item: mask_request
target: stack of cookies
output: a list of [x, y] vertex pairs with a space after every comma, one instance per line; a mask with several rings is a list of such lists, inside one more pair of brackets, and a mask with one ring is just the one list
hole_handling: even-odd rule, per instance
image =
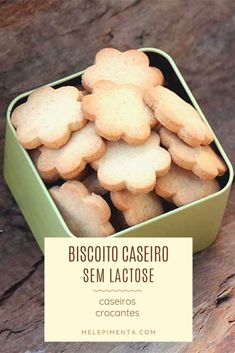
[[212, 131], [203, 121], [195, 109], [170, 90], [164, 87], [164, 77], [160, 70], [150, 66], [148, 58], [143, 52], [132, 50], [121, 52], [115, 49], [107, 48], [98, 52], [94, 64], [86, 69], [82, 77], [82, 88], [66, 86], [55, 89], [51, 87], [43, 87], [35, 90], [29, 96], [27, 102], [17, 107], [12, 114], [12, 122], [15, 127], [18, 140], [24, 148], [31, 150], [30, 154], [42, 178], [48, 186], [51, 195], [71, 231], [76, 235], [85, 237], [106, 236], [113, 234], [118, 230], [140, 223], [164, 213], [166, 204], [170, 203], [178, 207], [207, 196], [218, 191], [220, 187], [216, 178], [224, 174], [226, 170], [225, 164], [209, 145], [213, 142], [214, 138]]

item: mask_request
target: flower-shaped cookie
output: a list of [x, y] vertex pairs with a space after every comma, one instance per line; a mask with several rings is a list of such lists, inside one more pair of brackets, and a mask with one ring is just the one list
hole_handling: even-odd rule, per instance
[[45, 180], [50, 181], [56, 180], [57, 178], [61, 177], [65, 179], [71, 179], [77, 177], [84, 169], [87, 163], [100, 158], [105, 153], [105, 144], [100, 136], [96, 134], [93, 124], [90, 122], [78, 131], [74, 132], [67, 144], [63, 145], [60, 149], [55, 150], [44, 147], [45, 146], [39, 148], [41, 153], [36, 160], [36, 165], [40, 174]]
[[122, 190], [115, 192], [111, 192], [111, 199], [114, 205], [118, 210], [122, 211], [124, 217], [127, 225], [132, 226], [148, 220], [161, 214], [164, 212], [162, 204], [160, 199], [153, 190], [151, 193], [139, 194], [133, 194], [127, 190]]
[[160, 69], [149, 67], [149, 60], [146, 54], [138, 50], [129, 50], [125, 52], [121, 52], [118, 50], [111, 48], [106, 48], [99, 51], [96, 55], [95, 60], [95, 64], [87, 68], [84, 73], [82, 79], [82, 83], [86, 90], [91, 91], [97, 81], [104, 80], [109, 80], [119, 84], [132, 84], [137, 86], [141, 89], [145, 89], [157, 85], [163, 84], [164, 79]]
[[192, 202], [210, 195], [220, 190], [219, 183], [215, 180], [203, 181], [190, 171], [181, 168], [173, 164], [170, 171], [165, 175], [157, 179], [155, 190], [158, 195], [172, 202], [177, 206], [182, 206], [188, 204]]
[[151, 129], [157, 122], [151, 109], [144, 103], [142, 91], [138, 87], [128, 84], [122, 85], [116, 84], [110, 81], [99, 81], [95, 86], [92, 94], [84, 97], [82, 103], [82, 107], [85, 117], [90, 120], [94, 120], [96, 129], [99, 134], [109, 140], [114, 141], [121, 139], [125, 140], [128, 144], [138, 144], [143, 142], [150, 136]]
[[72, 131], [78, 130], [87, 123], [82, 113], [80, 100], [82, 96], [80, 92], [77, 88], [70, 86], [67, 86], [56, 89], [49, 87], [42, 87], [35, 90], [29, 95], [27, 102], [17, 107], [12, 114], [12, 122], [16, 129], [17, 140], [27, 149], [32, 149], [44, 145], [49, 148], [55, 149], [60, 147], [65, 144], [68, 140]]
[[175, 134], [163, 127], [161, 127], [159, 131], [161, 142], [165, 147], [167, 147], [173, 161], [179, 166], [185, 169], [192, 170], [192, 172], [198, 176], [203, 180], [209, 180], [213, 179], [219, 175], [223, 175], [226, 171], [226, 167], [224, 163], [221, 159], [213, 150], [210, 146], [204, 146], [192, 147], [186, 144]]
[[111, 213], [110, 209], [107, 203], [101, 196], [94, 194], [90, 194], [86, 187], [80, 181], [66, 181], [61, 187], [57, 186], [52, 187], [49, 191], [68, 226], [74, 235], [82, 237], [104, 237], [113, 234], [115, 231], [109, 220]]
[[140, 145], [133, 146], [121, 141], [119, 142], [108, 142], [106, 148], [105, 154], [98, 160], [92, 163], [93, 168], [97, 170], [98, 179], [101, 185], [106, 189], [112, 191], [118, 191], [126, 188], [133, 193], [137, 193], [141, 192], [146, 193], [150, 191], [154, 188], [156, 181], [156, 177], [166, 174], [170, 170], [171, 159], [169, 153], [164, 149], [159, 146], [160, 142], [159, 136], [153, 131], [147, 141]]
[[170, 131], [177, 133], [180, 138], [189, 145], [195, 147], [201, 145], [208, 145], [213, 141], [214, 137], [213, 133], [203, 121], [196, 110], [190, 105], [173, 92], [166, 88], [161, 86], [157, 86], [146, 91], [144, 97], [145, 102], [153, 109], [157, 120]]

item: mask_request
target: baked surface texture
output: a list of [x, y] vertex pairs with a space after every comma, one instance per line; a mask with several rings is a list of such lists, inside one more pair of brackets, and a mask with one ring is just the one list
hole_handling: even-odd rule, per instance
[[214, 151], [210, 146], [204, 146], [192, 147], [183, 142], [178, 136], [165, 128], [161, 127], [158, 133], [159, 133], [161, 142], [168, 150], [174, 163], [181, 167], [185, 169], [190, 170], [196, 175], [203, 180], [210, 180], [216, 177], [224, 174], [227, 168], [222, 160]]
[[69, 141], [59, 149], [54, 150], [44, 147], [39, 147], [39, 155], [36, 161], [36, 165], [41, 176], [47, 181], [52, 181], [61, 177], [65, 179], [72, 179], [80, 175], [85, 168], [88, 162], [94, 161], [102, 156], [105, 151], [105, 144], [101, 137], [96, 134], [93, 123], [89, 123], [79, 130], [73, 133]]
[[108, 142], [106, 148], [105, 154], [98, 160], [92, 163], [92, 165], [97, 172], [99, 183], [106, 189], [110, 191], [118, 191], [126, 188], [133, 193], [137, 193], [141, 192], [146, 193], [154, 189], [156, 181], [156, 177], [167, 173], [170, 169], [171, 159], [169, 154], [166, 150], [159, 146], [160, 142], [160, 138], [156, 132], [152, 132], [149, 138], [145, 142], [140, 145], [133, 146], [121, 141], [119, 142]]
[[215, 193], [220, 190], [220, 186], [216, 180], [202, 180], [190, 171], [184, 169], [172, 164], [171, 169], [167, 175], [157, 178], [155, 189], [156, 193], [166, 199], [172, 202], [179, 207], [190, 203], [197, 200]]
[[164, 126], [171, 131], [177, 133], [179, 137], [189, 145], [194, 147], [201, 145], [208, 145], [213, 141], [214, 137], [212, 132], [206, 124], [202, 120], [199, 114], [190, 104], [186, 102], [171, 90], [161, 86], [156, 86], [158, 87], [151, 88], [146, 91], [144, 97], [145, 101], [154, 111], [156, 119]]
[[49, 191], [72, 233], [77, 236], [84, 237], [102, 237], [110, 235], [114, 233], [114, 229], [109, 221], [111, 214], [110, 208], [106, 202], [101, 196], [94, 194], [90, 194], [86, 187], [80, 181], [66, 181], [61, 187], [57, 186], [53, 186]]
[[130, 144], [139, 144], [145, 141], [149, 136], [151, 132], [151, 128], [157, 124], [157, 121], [152, 111], [145, 103], [143, 99], [143, 93], [140, 88], [130, 84], [116, 84], [110, 81], [98, 81], [93, 88], [93, 93], [84, 97], [82, 103], [82, 107], [85, 117], [90, 120], [94, 121], [97, 132], [100, 135], [111, 141], [116, 141], [122, 139]]
[[49, 148], [55, 149], [64, 145], [69, 139], [72, 132], [78, 130], [87, 123], [82, 113], [80, 100], [82, 96], [80, 91], [76, 88], [72, 86], [65, 86], [57, 89], [50, 87], [42, 87], [37, 89], [30, 94], [26, 103], [20, 105], [13, 111], [12, 118], [12, 122], [16, 129], [17, 138], [22, 145], [28, 149], [32, 149], [44, 145]]
[[146, 54], [137, 50], [133, 49], [124, 52], [120, 52], [119, 50], [111, 48], [106, 48], [100, 50], [96, 55], [95, 60], [95, 64], [86, 69], [82, 79], [82, 83], [86, 90], [92, 91], [97, 81], [108, 80], [112, 81], [118, 84], [133, 84], [141, 89], [144, 89], [149, 87], [158, 85], [163, 83], [163, 76], [160, 70], [149, 67], [149, 60]]
[[133, 194], [127, 190], [121, 190], [123, 191], [111, 192], [111, 199], [114, 205], [118, 210], [122, 211], [123, 215], [128, 226], [132, 226], [140, 223], [155, 217], [163, 213], [164, 211], [161, 200], [153, 191], [149, 193], [141, 194]]

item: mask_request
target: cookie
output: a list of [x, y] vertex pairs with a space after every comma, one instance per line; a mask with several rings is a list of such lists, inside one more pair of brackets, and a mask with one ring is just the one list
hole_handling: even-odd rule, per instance
[[158, 178], [156, 184], [155, 190], [158, 195], [172, 202], [177, 206], [182, 206], [210, 195], [220, 190], [220, 186], [216, 180], [204, 181], [199, 178], [190, 171], [186, 170], [175, 165], [172, 165], [171, 169], [168, 174]]
[[105, 200], [100, 195], [90, 194], [86, 187], [80, 181], [66, 181], [61, 187], [55, 186], [49, 189], [51, 195], [72, 233], [77, 236], [84, 237], [102, 237], [110, 235], [114, 233], [114, 229], [109, 221], [111, 214], [110, 208]]
[[142, 90], [130, 84], [120, 85], [114, 83], [110, 81], [100, 81], [94, 86], [93, 92], [94, 93], [84, 97], [82, 103], [82, 107], [85, 117], [90, 120], [94, 121], [98, 134], [109, 140], [114, 141], [122, 139], [130, 144], [138, 144], [144, 142], [149, 136], [151, 132], [151, 128], [157, 124], [157, 121], [151, 109], [144, 103]]
[[148, 220], [161, 214], [164, 212], [162, 204], [160, 199], [154, 191], [144, 194], [139, 194], [133, 195], [130, 191], [126, 190], [115, 192], [111, 192], [111, 199], [114, 205], [118, 210], [122, 211], [123, 215], [128, 226], [132, 226]]
[[144, 97], [145, 102], [152, 108], [158, 121], [169, 130], [177, 134], [184, 142], [193, 147], [210, 144], [214, 139], [214, 135], [208, 126], [204, 123], [196, 110], [190, 105], [173, 92], [166, 88], [161, 86], [157, 86], [146, 91]]
[[100, 158], [105, 153], [105, 144], [101, 137], [97, 135], [93, 124], [90, 122], [81, 129], [73, 133], [69, 141], [59, 149], [54, 150], [43, 147], [45, 146], [39, 148], [41, 153], [35, 162], [38, 170], [43, 179], [47, 181], [57, 180], [60, 176], [64, 179], [72, 179], [80, 175], [80, 174], [85, 168], [88, 163]]
[[56, 89], [49, 87], [42, 87], [35, 90], [29, 95], [27, 102], [17, 107], [12, 114], [12, 122], [16, 129], [16, 135], [18, 140], [25, 149], [33, 149], [39, 147], [40, 145], [44, 145], [48, 148], [57, 149], [66, 143], [69, 139], [71, 132], [78, 130], [84, 126], [86, 122], [81, 109], [81, 104], [80, 100], [82, 96], [80, 91], [76, 88], [71, 86], [67, 86]]
[[[40, 173], [37, 166], [39, 157], [40, 157], [41, 151], [40, 153], [40, 148], [36, 148], [36, 149], [29, 150], [28, 152], [30, 157], [34, 164], [36, 168], [39, 173], [40, 174]], [[54, 178], [51, 176], [52, 177], [47, 180], [46, 178], [43, 178], [45, 182], [49, 183], [53, 183], [57, 181], [58, 180], [58, 176], [59, 175], [55, 174]], [[42, 175], [39, 176], [43, 177], [42, 176]]]
[[94, 172], [93, 172], [84, 179], [83, 178], [83, 183], [91, 193], [95, 193], [95, 194], [103, 196], [104, 195], [108, 193], [108, 191], [101, 186], [97, 177], [96, 173]]
[[86, 69], [82, 77], [82, 83], [85, 89], [91, 92], [97, 81], [104, 80], [109, 80], [117, 84], [131, 84], [135, 85], [141, 89], [145, 89], [154, 86], [162, 84], [164, 80], [162, 72], [156, 68], [149, 67], [149, 60], [146, 54], [138, 50], [129, 50], [121, 53], [119, 50], [111, 48], [106, 48], [99, 51], [96, 55], [95, 60], [95, 64]]
[[146, 193], [154, 189], [156, 181], [156, 177], [166, 174], [169, 171], [171, 160], [169, 153], [164, 149], [159, 146], [160, 142], [159, 134], [152, 132], [149, 138], [142, 145], [130, 145], [122, 141], [118, 142], [107, 142], [106, 151], [102, 158], [92, 163], [93, 168], [97, 170], [98, 179], [101, 185], [106, 189], [112, 191], [118, 191], [126, 188], [133, 193]]
[[213, 150], [210, 146], [204, 146], [192, 147], [186, 144], [175, 134], [163, 127], [161, 127], [159, 131], [160, 139], [162, 144], [167, 147], [172, 159], [174, 163], [181, 167], [185, 169], [190, 170], [202, 180], [211, 180], [218, 176], [220, 176], [224, 174], [226, 170], [226, 167], [224, 163], [221, 159]]

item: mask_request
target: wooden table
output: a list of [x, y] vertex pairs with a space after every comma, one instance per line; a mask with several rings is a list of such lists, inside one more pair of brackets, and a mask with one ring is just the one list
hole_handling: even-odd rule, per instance
[[[21, 92], [46, 83], [84, 68], [93, 60], [95, 52], [100, 48], [110, 46], [122, 49], [151, 46], [160, 48], [168, 52], [174, 57], [231, 160], [235, 164], [235, 113], [234, 57], [235, 51], [234, 30], [235, 1], [231, 0], [163, 0], [159, 1], [149, 0], [91, 0], [0, 0], [0, 95], [1, 99], [0, 140], [2, 153], [4, 144], [5, 108], [12, 98]], [[235, 353], [235, 347], [235, 206], [235, 188], [232, 191], [218, 240], [214, 245], [194, 257], [194, 342], [190, 344], [158, 343], [57, 343], [47, 344], [43, 342], [43, 257], [1, 176], [0, 186], [0, 353], [60, 353], [64, 352], [129, 353], [143, 352], [150, 353], [195, 353]]]

